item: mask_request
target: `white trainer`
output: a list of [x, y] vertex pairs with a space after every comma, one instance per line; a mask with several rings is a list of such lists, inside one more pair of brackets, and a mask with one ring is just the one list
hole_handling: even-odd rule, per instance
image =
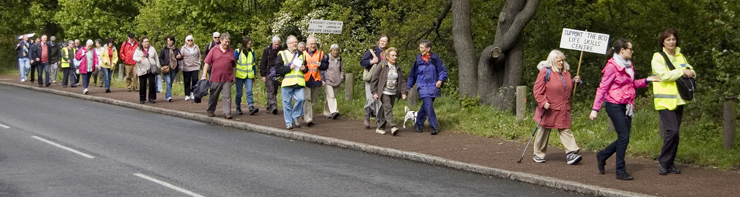
[[191, 99], [190, 98], [189, 96], [185, 96], [185, 99], [183, 100], [187, 101]]

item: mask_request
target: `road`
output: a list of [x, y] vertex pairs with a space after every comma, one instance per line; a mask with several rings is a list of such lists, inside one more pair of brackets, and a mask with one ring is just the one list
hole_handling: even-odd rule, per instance
[[553, 189], [492, 177], [355, 151], [292, 140], [151, 113], [99, 103], [0, 85], [0, 173], [0, 196], [572, 196], [576, 194]]

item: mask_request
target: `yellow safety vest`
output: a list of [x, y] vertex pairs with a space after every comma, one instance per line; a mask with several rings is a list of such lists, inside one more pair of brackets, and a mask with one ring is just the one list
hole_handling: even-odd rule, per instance
[[[679, 105], [683, 105], [687, 103], [685, 100], [680, 97], [675, 80], [665, 80], [660, 82], [652, 82], [653, 86], [653, 93], [655, 109], [658, 110], [674, 110]], [[683, 72], [672, 72], [665, 62], [663, 56], [659, 53], [654, 53], [652, 61], [652, 73], [664, 79], [667, 78], [673, 78], [677, 79], [683, 76]], [[676, 54], [675, 58], [668, 56], [671, 62], [677, 70], [683, 70], [687, 68], [694, 70], [687, 62], [683, 54], [680, 53], [680, 48], [676, 47]]]
[[243, 79], [252, 79], [254, 78], [253, 63], [254, 61], [253, 56], [253, 52], [242, 53], [241, 49], [237, 49], [236, 51], [239, 56], [239, 60], [237, 61], [236, 74], [236, 78]]
[[[300, 69], [291, 69], [291, 71], [285, 75], [281, 87], [285, 87], [297, 85], [300, 86], [305, 86], [305, 82], [304, 78], [303, 73]], [[285, 50], [280, 52], [280, 54], [282, 58], [284, 66], [290, 66], [289, 63], [291, 63], [293, 56], [294, 58], [294, 53], [291, 52], [287, 50]], [[296, 58], [295, 61], [299, 61], [304, 62], [305, 58], [304, 56], [301, 52], [297, 52], [299, 53]]]
[[[69, 52], [67, 47], [64, 47], [62, 50], [62, 55], [61, 68], [69, 68], [72, 60], [66, 60], [64, 59], [69, 57]], [[72, 50], [73, 55], [74, 54], [76, 54], [75, 51], [74, 47]]]

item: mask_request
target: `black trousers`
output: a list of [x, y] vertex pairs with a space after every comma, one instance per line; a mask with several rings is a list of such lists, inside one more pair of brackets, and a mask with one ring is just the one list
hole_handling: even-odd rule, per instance
[[138, 77], [140, 78], [139, 79], [139, 87], [140, 87], [139, 91], [140, 101], [146, 101], [147, 95], [147, 84], [149, 88], [148, 97], [151, 100], [156, 100], [156, 81], [155, 79], [156, 75], [154, 74], [149, 73]]
[[185, 96], [190, 96], [190, 95], [192, 92], [192, 87], [196, 85], [199, 80], [199, 71], [197, 70], [193, 71], [183, 71], [183, 76], [184, 90]]
[[65, 88], [66, 87], [71, 79], [72, 83], [73, 86], [75, 82], [74, 83], [75, 77], [76, 77], [74, 68], [70, 67], [66, 67], [68, 68], [62, 68], [63, 74], [62, 80], [62, 84]]
[[680, 127], [683, 111], [683, 106], [679, 105], [676, 109], [672, 110], [659, 110], [659, 115], [661, 123], [665, 130], [664, 142], [662, 147], [661, 152], [658, 158], [660, 165], [667, 168], [673, 166], [677, 151], [679, 143], [679, 133]]
[[30, 74], [30, 81], [33, 82], [35, 81], [37, 66], [38, 68], [38, 63], [32, 63], [30, 69], [30, 73], [26, 73], [29, 74]]
[[625, 161], [624, 159], [626, 150], [629, 143], [630, 130], [631, 126], [632, 118], [626, 115], [626, 104], [615, 104], [607, 102], [605, 108], [608, 114], [614, 125], [616, 132], [618, 136], [617, 140], [612, 143], [604, 149], [598, 153], [601, 157], [606, 158], [610, 157], [616, 153], [616, 174], [618, 175], [626, 173], [625, 165]]

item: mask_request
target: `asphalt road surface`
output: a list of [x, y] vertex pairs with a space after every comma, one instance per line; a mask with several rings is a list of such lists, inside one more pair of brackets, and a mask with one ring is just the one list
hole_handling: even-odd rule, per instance
[[403, 160], [332, 147], [296, 141], [131, 109], [0, 85], [0, 196], [387, 196], [572, 196], [576, 194], [553, 189]]

